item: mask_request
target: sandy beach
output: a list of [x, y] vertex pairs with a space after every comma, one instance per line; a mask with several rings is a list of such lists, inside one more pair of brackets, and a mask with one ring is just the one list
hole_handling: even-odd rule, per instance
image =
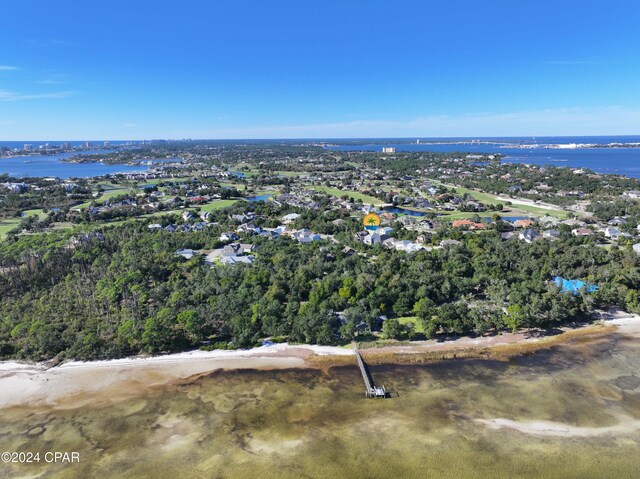
[[221, 370], [260, 369], [268, 370], [312, 367], [305, 359], [312, 355], [352, 356], [354, 351], [348, 349], [323, 346], [291, 346], [284, 343], [247, 350], [225, 351], [194, 351], [163, 356], [126, 358], [114, 360], [82, 362], [68, 362], [51, 368], [42, 363], [30, 364], [11, 361], [0, 362], [0, 408], [30, 405], [70, 408], [80, 407], [84, 404], [136, 396], [144, 388], [158, 386]]
[[[196, 351], [153, 357], [137, 357], [105, 361], [69, 362], [53, 367], [40, 363], [31, 364], [12, 361], [0, 362], [0, 409], [23, 406], [37, 406], [67, 409], [132, 397], [140, 394], [144, 389], [173, 383], [222, 370], [314, 368], [337, 364], [348, 364], [352, 362], [353, 350], [348, 348], [310, 345], [289, 345], [285, 343], [245, 350], [225, 351]], [[463, 338], [440, 342], [434, 340], [362, 350], [364, 358], [375, 364], [396, 357], [400, 363], [407, 358], [435, 354], [438, 358], [461, 357], [512, 346], [546, 347], [549, 337], [523, 332], [476, 338]], [[640, 336], [640, 316], [619, 312], [609, 312], [598, 315], [605, 325], [567, 329], [567, 339], [571, 339], [572, 332], [609, 334], [613, 331], [635, 336]], [[562, 340], [563, 334], [550, 337]], [[548, 345], [558, 344], [557, 340]]]

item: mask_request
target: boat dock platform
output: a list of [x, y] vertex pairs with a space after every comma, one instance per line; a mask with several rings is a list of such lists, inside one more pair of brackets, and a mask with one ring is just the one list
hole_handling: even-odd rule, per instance
[[365, 385], [365, 396], [369, 398], [387, 398], [387, 392], [384, 386], [379, 387], [375, 386], [375, 385], [367, 368], [358, 350], [356, 348], [355, 354]]

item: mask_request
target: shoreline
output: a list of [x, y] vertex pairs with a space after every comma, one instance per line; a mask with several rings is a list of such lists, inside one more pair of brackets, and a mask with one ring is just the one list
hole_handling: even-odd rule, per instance
[[[338, 366], [356, 365], [353, 348], [310, 345], [291, 345], [283, 343], [246, 350], [222, 351], [204, 351], [198, 350], [162, 356], [140, 357], [85, 362], [71, 361], [52, 367], [45, 363], [28, 363], [16, 361], [0, 361], [0, 409], [33, 406], [61, 409], [72, 409], [88, 404], [103, 403], [140, 396], [147, 389], [192, 379], [217, 371], [250, 370], [321, 369]], [[617, 333], [640, 338], [640, 316], [615, 311], [601, 314], [599, 323], [564, 329], [558, 335], [533, 335], [531, 331], [476, 338], [462, 337], [454, 340], [440, 342], [433, 340], [360, 349], [363, 357], [370, 365], [386, 364], [407, 365], [452, 359], [479, 359], [502, 360], [563, 344], [577, 339], [602, 337]]]

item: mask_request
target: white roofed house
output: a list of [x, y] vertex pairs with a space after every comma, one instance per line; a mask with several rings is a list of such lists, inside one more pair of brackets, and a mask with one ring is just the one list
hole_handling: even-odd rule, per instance
[[232, 265], [241, 263], [246, 264], [251, 264], [255, 261], [255, 257], [251, 255], [247, 256], [224, 255], [220, 257], [220, 263], [224, 265]]
[[376, 231], [364, 237], [363, 242], [368, 245], [381, 244], [388, 239], [389, 239], [389, 235]]
[[190, 249], [180, 249], [175, 252], [175, 256], [180, 256], [186, 259], [190, 259], [196, 255], [198, 254], [198, 252], [194, 250]]
[[252, 223], [244, 223], [239, 226], [236, 230], [237, 233], [244, 233], [259, 234], [263, 231], [262, 230], [261, 228]]
[[640, 191], [638, 190], [630, 190], [632, 191], [627, 191], [623, 193], [623, 196], [632, 199], [640, 199]]
[[239, 239], [238, 235], [233, 232], [225, 232], [220, 235], [219, 240], [224, 242], [229, 241], [234, 241]]
[[637, 243], [632, 246], [633, 251], [636, 253], [640, 254], [640, 243]]
[[541, 239], [542, 239], [542, 235], [537, 231], [533, 229], [527, 229], [520, 231], [518, 234], [518, 238], [528, 243], [530, 243], [536, 240]]
[[310, 243], [314, 241], [322, 240], [321, 235], [314, 233], [307, 229], [303, 229], [292, 233], [291, 237], [303, 244]]
[[605, 237], [612, 239], [618, 239], [622, 234], [622, 232], [616, 228], [612, 227], [608, 227], [603, 230]]
[[282, 220], [285, 225], [288, 224], [290, 224], [296, 221], [301, 215], [297, 213], [292, 213], [284, 216], [283, 216]]
[[184, 210], [186, 211], [183, 211], [182, 215], [181, 215], [183, 220], [186, 221], [187, 221], [193, 218], [194, 216], [192, 212], [188, 210]]

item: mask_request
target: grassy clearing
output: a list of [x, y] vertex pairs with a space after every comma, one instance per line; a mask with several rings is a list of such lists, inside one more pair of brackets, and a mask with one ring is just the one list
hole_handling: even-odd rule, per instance
[[45, 218], [48, 214], [44, 213], [42, 209], [33, 209], [29, 210], [26, 210], [21, 213], [26, 217], [36, 216], [40, 219]]
[[[538, 206], [515, 204], [508, 208], [512, 210], [517, 210], [524, 213], [525, 216], [528, 213], [542, 216], [547, 215], [563, 219], [567, 218], [568, 214], [567, 211], [551, 209]], [[501, 199], [494, 195], [466, 188], [440, 183], [443, 186], [454, 189], [459, 194], [468, 194], [478, 201], [487, 204], [504, 204], [510, 200], [505, 199]], [[433, 181], [434, 184], [439, 182]]]
[[0, 220], [0, 240], [4, 240], [8, 232], [13, 229], [20, 224], [21, 218], [14, 218], [10, 219]]
[[413, 328], [415, 332], [420, 333], [424, 332], [424, 328], [423, 328], [421, 323], [416, 316], [409, 316], [405, 317], [401, 317], [397, 318], [400, 324], [405, 325], [413, 325]]
[[304, 172], [288, 171], [276, 171], [275, 174], [283, 176], [292, 177], [293, 177], [305, 175], [308, 174]]
[[116, 188], [111, 190], [105, 191], [102, 194], [97, 200], [103, 202], [109, 199], [120, 195], [129, 194], [135, 194], [139, 192], [129, 188]]
[[177, 178], [158, 178], [145, 181], [144, 185], [145, 184], [147, 184], [156, 185], [160, 183], [170, 183], [183, 182], [188, 181], [192, 179], [191, 177], [179, 177]]
[[355, 200], [361, 199], [363, 203], [376, 205], [385, 203], [384, 202], [374, 197], [355, 191], [345, 190], [341, 190], [337, 188], [322, 186], [309, 186], [309, 188], [317, 191], [321, 191], [333, 196], [340, 197], [344, 195], [347, 195]]
[[212, 202], [205, 205], [200, 206], [201, 210], [204, 211], [210, 211], [219, 209], [224, 208], [230, 206], [234, 204], [240, 200], [217, 200]]

